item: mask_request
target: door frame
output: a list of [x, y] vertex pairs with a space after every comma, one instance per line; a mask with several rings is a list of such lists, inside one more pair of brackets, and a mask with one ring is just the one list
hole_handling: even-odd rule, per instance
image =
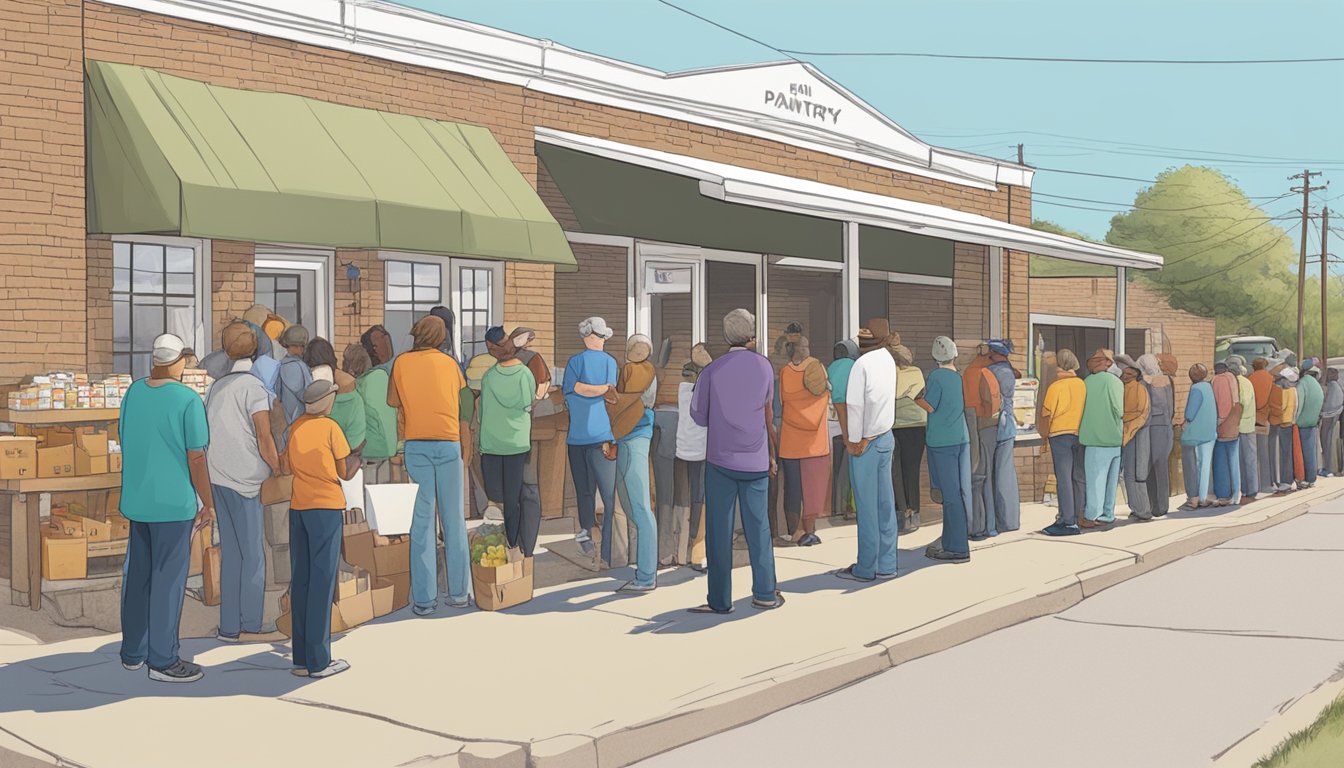
[[[255, 270], [295, 272], [311, 272], [314, 276], [314, 305], [315, 328], [309, 329], [311, 337], [321, 337], [331, 340], [334, 335], [334, 312], [335, 290], [334, 271], [335, 251], [324, 249], [308, 249], [285, 246], [257, 245], [255, 252], [253, 266]], [[285, 319], [301, 323], [301, 319]]]
[[755, 267], [756, 318], [758, 347], [768, 325], [767, 267], [769, 258], [764, 254], [703, 248], [696, 246], [637, 240], [631, 252], [631, 267], [633, 274], [635, 332], [647, 335], [651, 332], [651, 304], [646, 297], [646, 281], [649, 266], [660, 264], [680, 266], [692, 265], [692, 344], [704, 343], [706, 335], [705, 307], [707, 284], [707, 263], [712, 261], [750, 265]]

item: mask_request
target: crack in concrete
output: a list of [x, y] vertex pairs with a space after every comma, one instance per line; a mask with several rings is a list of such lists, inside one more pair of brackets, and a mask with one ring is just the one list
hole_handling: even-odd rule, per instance
[[12, 738], [45, 755], [56, 761], [57, 768], [88, 768], [88, 766], [69, 759], [57, 753], [51, 751], [19, 735], [10, 729], [0, 726], [0, 731], [6, 734]]
[[465, 737], [403, 722], [390, 717], [336, 705], [288, 696], [280, 696], [278, 700], [288, 703], [332, 711], [354, 716], [363, 717], [406, 729], [420, 732], [459, 742], [464, 742], [464, 746], [450, 754], [459, 754], [467, 743], [503, 743], [527, 749], [527, 743], [495, 738], [481, 738]]
[[1049, 618], [1071, 623], [1096, 626], [1131, 629], [1142, 629], [1197, 634], [1203, 634], [1226, 637], [1294, 640], [1328, 642], [1344, 643], [1344, 638], [1275, 634], [1252, 630], [1224, 630], [1205, 628], [1185, 628], [1115, 622], [1107, 622], [1072, 618], [1056, 615]]
[[1011, 592], [986, 598], [944, 615], [935, 618], [918, 625], [888, 636], [882, 637], [865, 644], [864, 647], [868, 648], [883, 644], [887, 641], [916, 631], [957, 615], [971, 610], [981, 605], [986, 604], [1023, 590], [1019, 589]]
[[795, 668], [831, 655], [844, 652], [845, 648], [835, 648], [794, 661], [787, 662], [768, 668], [745, 675], [739, 679], [746, 680], [784, 669]]

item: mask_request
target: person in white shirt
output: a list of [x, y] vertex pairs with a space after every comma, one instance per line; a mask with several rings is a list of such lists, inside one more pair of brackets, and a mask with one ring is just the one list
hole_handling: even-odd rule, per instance
[[889, 346], [892, 336], [887, 320], [873, 318], [859, 331], [858, 342], [861, 354], [850, 372], [846, 392], [848, 448], [850, 455], [850, 477], [854, 495], [858, 527], [858, 562], [835, 574], [844, 579], [867, 582], [897, 576], [897, 519], [891, 473], [891, 464], [893, 455], [897, 367]]
[[704, 476], [708, 429], [696, 423], [690, 416], [690, 408], [698, 373], [713, 360], [702, 343], [692, 348], [691, 359], [682, 368], [683, 380], [678, 387], [678, 412], [674, 477], [674, 505], [681, 515], [685, 515], [688, 525], [682, 525], [680, 529], [688, 531], [686, 551], [678, 544], [677, 560], [689, 564], [694, 569], [703, 573], [706, 569], [704, 510]]

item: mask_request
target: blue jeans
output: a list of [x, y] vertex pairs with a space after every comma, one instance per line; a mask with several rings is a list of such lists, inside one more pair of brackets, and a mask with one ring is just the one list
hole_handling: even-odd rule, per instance
[[776, 582], [771, 533], [767, 511], [769, 472], [743, 472], [730, 470], [706, 461], [705, 474], [706, 508], [706, 557], [708, 565], [708, 604], [716, 610], [724, 611], [732, 608], [732, 566], [734, 525], [737, 510], [740, 506], [744, 534], [750, 557], [754, 599], [766, 602], [775, 600]]
[[1304, 483], [1311, 484], [1317, 481], [1318, 463], [1318, 425], [1309, 427], [1298, 427], [1304, 460]]
[[1015, 444], [1015, 439], [998, 440], [994, 449], [993, 494], [995, 514], [994, 530], [1001, 533], [1019, 530], [1021, 522], [1020, 493], [1013, 455]]
[[[1209, 499], [1215, 441], [1211, 440], [1206, 442], [1182, 445], [1183, 467], [1187, 497], [1200, 501]], [[1289, 475], [1291, 479], [1291, 436], [1287, 442], [1289, 465]]]
[[[648, 436], [631, 438], [620, 442], [617, 459], [618, 491], [622, 508], [637, 530], [636, 583], [641, 586], [651, 586], [656, 584], [658, 552], [658, 539], [657, 524], [650, 506], [649, 455], [651, 440]], [[611, 522], [615, 515], [607, 514], [604, 519], [603, 530], [603, 550], [609, 550]]]
[[[858, 577], [868, 579], [875, 578], [877, 574], [894, 574], [897, 570], [897, 534], [898, 528], [893, 487], [891, 483], [891, 464], [894, 447], [894, 436], [888, 431], [872, 439], [863, 454], [850, 457], [851, 483], [854, 490], [858, 533], [858, 556], [852, 572]], [[953, 486], [940, 486], [946, 500], [947, 490]]]
[[1088, 520], [1095, 521], [1110, 522], [1115, 520], [1114, 510], [1121, 459], [1121, 450], [1119, 446], [1111, 447], [1087, 446], [1085, 450], [1085, 472], [1087, 480], [1085, 515]]
[[1278, 487], [1291, 486], [1294, 482], [1292, 427], [1270, 426], [1270, 454], [1267, 458], [1271, 462], [1273, 483]]
[[938, 488], [955, 490], [943, 490], [943, 526], [941, 542], [942, 549], [950, 553], [969, 554], [968, 524], [969, 520], [967, 512], [971, 503], [971, 475], [969, 442], [954, 446], [940, 447], [927, 446], [930, 478], [938, 483]]
[[[602, 443], [588, 445], [569, 445], [567, 449], [570, 468], [576, 492], [576, 500], [581, 531], [586, 533], [596, 528], [595, 493], [599, 494], [602, 500], [605, 515], [609, 518], [615, 513], [615, 463], [606, 459], [602, 451]], [[610, 551], [607, 543], [606, 558], [610, 563]]]
[[1049, 438], [1055, 480], [1060, 523], [1067, 526], [1077, 526], [1079, 514], [1084, 514], [1087, 496], [1087, 478], [1085, 470], [1085, 450], [1076, 434], [1063, 434]]
[[1234, 502], [1239, 501], [1241, 494], [1241, 472], [1239, 450], [1240, 445], [1237, 439], [1216, 441], [1212, 458], [1212, 483], [1215, 496], [1219, 499], [1230, 499]]
[[211, 484], [220, 535], [220, 593], [219, 634], [235, 638], [242, 632], [256, 633], [261, 631], [266, 573], [264, 549], [263, 509], [259, 495], [248, 498], [227, 487]]
[[1239, 434], [1239, 450], [1241, 486], [1241, 491], [1244, 496], [1254, 497], [1260, 493], [1257, 447], [1257, 435], [1253, 433]]
[[447, 580], [450, 599], [455, 602], [466, 601], [470, 587], [470, 569], [464, 513], [463, 466], [460, 443], [453, 441], [428, 441], [414, 440], [405, 442], [405, 466], [412, 479], [418, 486], [410, 533], [410, 552], [412, 583], [411, 596], [416, 607], [429, 608], [435, 604], [438, 593], [437, 566], [437, 540], [434, 511], [437, 503], [438, 513], [442, 527], [447, 563]]
[[311, 674], [325, 669], [330, 663], [330, 625], [333, 599], [337, 583], [337, 573], [341, 557], [341, 539], [344, 510], [332, 509], [291, 510], [289, 514], [290, 556], [292, 575], [290, 600], [291, 608], [293, 667], [305, 667]]
[[170, 668], [179, 661], [179, 627], [190, 561], [190, 553], [194, 520], [176, 522], [152, 523], [132, 522], [124, 565], [121, 601], [122, 644], [120, 654], [123, 662], [132, 665], [147, 662], [151, 668], [159, 670]]

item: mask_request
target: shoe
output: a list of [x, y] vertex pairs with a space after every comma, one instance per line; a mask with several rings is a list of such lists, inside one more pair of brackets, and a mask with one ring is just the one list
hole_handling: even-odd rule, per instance
[[434, 614], [436, 610], [436, 606], [424, 606], [416, 605], [412, 609], [415, 616], [424, 617]]
[[659, 564], [659, 568], [666, 568], [675, 567], [676, 564], [674, 556], [669, 556], [664, 558], [660, 559]]
[[692, 608], [687, 610], [690, 613], [701, 614], [708, 614], [725, 615], [730, 614], [735, 610], [731, 606], [727, 609], [722, 610], [714, 608], [707, 604]]
[[1244, 506], [1254, 502], [1257, 498], [1254, 496], [1245, 495], [1240, 498], [1238, 505]]
[[799, 544], [792, 537], [780, 536], [775, 539], [774, 544], [777, 547], [793, 547]]
[[483, 520], [487, 522], [501, 522], [505, 519], [502, 510], [497, 506], [491, 503], [485, 510], [482, 515]]
[[149, 673], [149, 678], [154, 681], [172, 683], [188, 683], [197, 681], [203, 678], [204, 674], [203, 670], [200, 666], [190, 662], [180, 660], [171, 666], [162, 670], [150, 668]]
[[930, 496], [933, 502], [941, 505], [943, 498], [940, 489], [936, 488], [930, 488]]
[[122, 660], [121, 664], [124, 669], [128, 671], [137, 671], [143, 668], [145, 664], [143, 661], [132, 664]]
[[695, 571], [702, 574], [707, 573], [708, 570], [707, 563], [703, 562], [692, 564], [689, 566]]
[[1132, 513], [1128, 515], [1128, 519], [1132, 521], [1145, 522], [1153, 521], [1154, 517], [1150, 514], [1144, 514]]
[[988, 533], [980, 533], [976, 534], [973, 534], [968, 537], [970, 541], [977, 542], [986, 540], [991, 537]]
[[875, 574], [875, 579], [881, 581], [893, 580], [899, 576], [899, 572], [883, 573], [880, 572]]
[[591, 537], [586, 531], [576, 535], [575, 540], [581, 551], [586, 557], [593, 557], [596, 553], [596, 549]]
[[774, 599], [770, 601], [762, 601], [753, 598], [752, 603], [752, 607], [761, 610], [771, 610], [781, 607], [786, 602], [782, 592], [776, 591]]
[[1155, 518], [1159, 518], [1167, 516], [1168, 512], [1166, 511], [1159, 512], [1154, 512], [1153, 514]]
[[810, 533], [805, 536], [798, 542], [798, 546], [814, 546], [823, 542], [816, 533]]
[[877, 578], [866, 578], [859, 576], [854, 573], [854, 567], [852, 565], [844, 569], [838, 570], [833, 573], [839, 578], [859, 582], [873, 582]]
[[306, 667], [292, 667], [290, 671], [291, 675], [298, 677], [303, 677], [305, 678], [310, 676], [310, 674]]
[[309, 673], [309, 678], [324, 679], [336, 675], [349, 669], [350, 667], [349, 663], [343, 660], [337, 659], [332, 661], [323, 669], [314, 673]]
[[1099, 525], [1104, 526], [1112, 524], [1115, 522], [1115, 518], [1113, 516], [1109, 518], [1099, 517], [1095, 522]]
[[1042, 530], [1042, 533], [1049, 536], [1066, 536], [1081, 535], [1082, 529], [1077, 525], [1066, 525], [1058, 522]]
[[920, 514], [917, 510], [910, 513], [910, 528], [911, 532], [917, 531], [921, 526], [921, 521]]
[[635, 594], [645, 594], [656, 590], [656, 584], [648, 585], [641, 585], [632, 581], [615, 590], [620, 593]]
[[465, 597], [460, 600], [455, 601], [450, 598], [445, 598], [444, 603], [447, 607], [459, 610], [465, 609], [470, 606], [470, 599]]
[[929, 546], [925, 552], [925, 557], [935, 560], [948, 562], [961, 563], [969, 562], [970, 558], [970, 553], [956, 553], [945, 550], [939, 545], [935, 544]]
[[216, 640], [223, 643], [234, 644], [240, 643], [241, 639], [240, 636], [235, 635], [233, 636], [217, 633]]

